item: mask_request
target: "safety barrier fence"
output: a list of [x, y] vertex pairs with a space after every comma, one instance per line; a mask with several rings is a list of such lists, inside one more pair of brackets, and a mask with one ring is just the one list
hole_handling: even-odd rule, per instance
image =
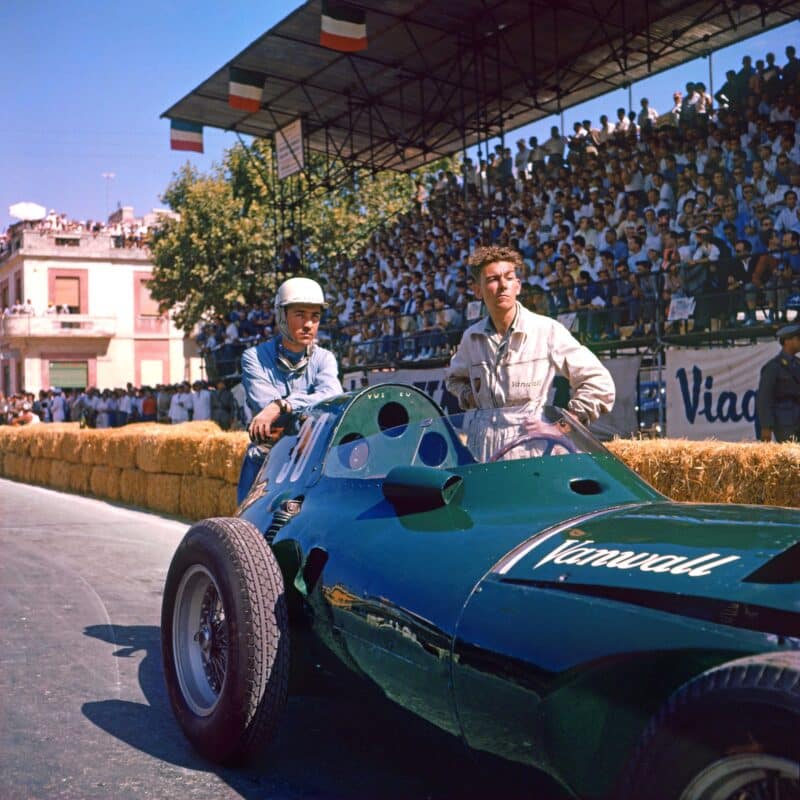
[[[0, 477], [104, 499], [193, 520], [234, 514], [239, 467], [248, 441], [246, 433], [226, 433], [210, 422], [192, 422], [174, 426], [144, 423], [111, 430], [80, 429], [77, 423], [50, 424], [19, 428], [0, 426]], [[617, 439], [608, 444], [609, 449], [661, 492], [675, 500], [697, 502], [729, 502], [800, 507], [797, 477], [800, 472], [800, 444], [732, 443], [710, 441]]]

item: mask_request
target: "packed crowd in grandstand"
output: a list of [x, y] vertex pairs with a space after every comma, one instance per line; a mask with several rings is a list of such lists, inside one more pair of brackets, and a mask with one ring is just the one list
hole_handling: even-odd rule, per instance
[[[522, 301], [537, 312], [560, 318], [583, 342], [624, 340], [770, 324], [794, 317], [800, 307], [800, 220], [797, 201], [800, 171], [800, 64], [793, 46], [786, 47], [786, 63], [779, 67], [772, 53], [754, 63], [745, 56], [740, 72], [731, 71], [712, 99], [703, 83], [690, 83], [673, 97], [673, 107], [661, 114], [644, 98], [637, 113], [618, 108], [614, 121], [604, 114], [595, 126], [589, 119], [574, 123], [572, 135], [563, 136], [555, 125], [548, 140], [518, 140], [515, 152], [501, 144], [477, 164], [466, 158], [462, 176], [442, 172], [428, 183], [418, 182], [413, 209], [377, 231], [360, 257], [317, 269], [331, 304], [322, 329], [343, 366], [420, 361], [447, 356], [465, 326], [481, 312], [465, 260], [476, 243], [493, 243], [517, 247], [525, 260]], [[272, 298], [266, 295], [258, 306], [239, 305], [205, 325], [196, 340], [207, 355], [210, 375], [234, 373], [240, 351], [273, 332]]]

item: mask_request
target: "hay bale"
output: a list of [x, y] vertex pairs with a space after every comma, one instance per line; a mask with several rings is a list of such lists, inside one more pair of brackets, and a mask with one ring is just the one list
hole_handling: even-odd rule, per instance
[[796, 476], [800, 471], [800, 444], [732, 443], [711, 440], [698, 441], [676, 440], [617, 440], [609, 443], [609, 448], [631, 468], [658, 490], [674, 500], [685, 502], [712, 502], [779, 505], [800, 507], [800, 495], [796, 488]]
[[162, 472], [161, 441], [171, 433], [168, 425], [153, 425], [142, 431], [138, 437], [136, 446], [135, 459], [136, 467], [142, 471], [155, 473]]
[[31, 483], [46, 486], [50, 484], [51, 472], [51, 466], [52, 462], [48, 459], [38, 458], [31, 458], [30, 478], [29, 479]]
[[4, 459], [4, 476], [10, 479], [25, 482], [31, 482], [31, 473], [33, 461], [26, 455], [20, 455], [16, 453], [6, 453]]
[[99, 465], [105, 465], [107, 457], [107, 448], [108, 436], [106, 431], [93, 429], [85, 429], [81, 431], [82, 443], [80, 450], [81, 464], [92, 466]]
[[[765, 504], [800, 508], [800, 490], [798, 490], [797, 480], [800, 473], [800, 444], [789, 444], [773, 445], [765, 443], [762, 448], [761, 456], [758, 467], [763, 483], [763, 495]], [[756, 476], [750, 475], [747, 483], [751, 483]]]
[[92, 468], [79, 464], [67, 464], [68, 482], [68, 487], [70, 491], [83, 495], [90, 494], [90, 481]]
[[22, 456], [29, 454], [32, 427], [0, 426], [0, 451]]
[[127, 427], [109, 432], [107, 436], [104, 461], [105, 465], [125, 469], [136, 468], [136, 451], [138, 444], [138, 436], [135, 431], [129, 431]]
[[202, 445], [198, 454], [198, 461], [201, 475], [211, 478], [218, 478], [232, 484], [238, 483], [240, 469], [249, 441], [247, 433], [225, 433], [208, 439]]
[[181, 484], [182, 476], [178, 475], [145, 473], [139, 472], [145, 477], [147, 489], [146, 502], [144, 503], [148, 508], [169, 514], [176, 515], [180, 514]]
[[49, 476], [47, 481], [47, 485], [58, 490], [65, 491], [69, 489], [69, 465], [61, 461], [48, 458], [47, 462], [49, 469]]
[[80, 464], [82, 456], [81, 453], [83, 443], [85, 439], [83, 432], [77, 425], [73, 425], [71, 428], [63, 433], [57, 453], [54, 457], [72, 464]]
[[231, 516], [235, 514], [237, 507], [237, 487], [229, 483], [223, 483], [219, 491], [217, 512], [213, 516]]
[[78, 428], [77, 423], [50, 423], [45, 425], [34, 426], [33, 438], [31, 442], [31, 455], [35, 457], [42, 457], [50, 459], [60, 458], [60, 450], [62, 441], [65, 435]]
[[159, 440], [156, 447], [158, 454], [157, 460], [163, 472], [176, 475], [200, 475], [200, 469], [198, 458], [198, 453], [202, 444], [207, 440], [207, 434], [201, 433], [182, 432], [173, 436], [165, 437]]
[[179, 511], [181, 515], [192, 520], [199, 520], [219, 515], [219, 497], [220, 491], [225, 484], [223, 480], [196, 476], [186, 475], [181, 477]]
[[95, 466], [90, 468], [90, 490], [93, 495], [111, 500], [120, 500], [120, 495], [121, 475], [122, 471], [118, 468], [102, 466]]
[[143, 507], [148, 507], [148, 475], [137, 469], [125, 469], [120, 471], [120, 499], [127, 504]]

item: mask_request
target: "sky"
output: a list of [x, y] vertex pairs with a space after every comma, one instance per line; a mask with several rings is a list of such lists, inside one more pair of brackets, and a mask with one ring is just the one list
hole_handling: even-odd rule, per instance
[[[187, 159], [203, 172], [222, 159], [223, 151], [237, 142], [235, 134], [205, 128], [203, 155], [169, 150], [169, 122], [159, 115], [299, 5], [285, 0], [139, 0], [134, 4], [88, 0], [1, 0], [0, 9], [0, 232], [14, 221], [7, 208], [17, 201], [32, 201], [80, 220], [102, 220], [119, 205], [133, 206], [137, 216], [162, 205], [160, 197], [175, 172]], [[800, 44], [800, 22], [796, 21], [713, 54], [714, 90], [723, 83], [725, 69], [738, 68], [745, 53], [757, 58], [772, 50], [783, 65], [785, 44]], [[694, 79], [709, 83], [708, 61], [700, 59], [633, 85], [633, 108], [639, 109], [639, 98], [646, 96], [659, 113], [670, 109], [672, 92]], [[564, 112], [565, 130], [579, 119], [597, 120], [602, 112], [612, 117], [617, 106], [628, 106], [628, 90], [620, 90]], [[507, 135], [507, 143], [536, 133], [542, 141], [559, 118], [549, 118]]]

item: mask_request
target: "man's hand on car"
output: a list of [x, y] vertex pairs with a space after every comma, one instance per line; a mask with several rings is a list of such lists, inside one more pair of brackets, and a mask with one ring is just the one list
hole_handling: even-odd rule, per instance
[[278, 437], [281, 429], [273, 428], [275, 422], [282, 412], [278, 400], [270, 403], [255, 416], [253, 418], [248, 429], [251, 440], [257, 443], [266, 443], [272, 441]]

